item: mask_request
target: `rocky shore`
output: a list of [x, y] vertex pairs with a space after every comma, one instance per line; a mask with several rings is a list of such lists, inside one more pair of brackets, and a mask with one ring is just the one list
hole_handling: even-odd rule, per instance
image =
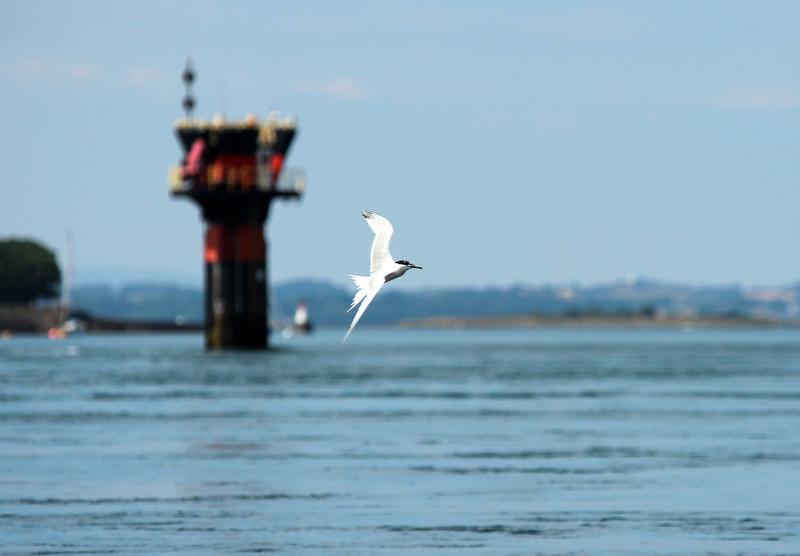
[[[46, 333], [52, 328], [59, 326], [61, 318], [61, 312], [58, 306], [39, 307], [32, 305], [18, 305], [0, 304], [0, 333], [11, 334], [31, 334]], [[82, 330], [92, 332], [119, 332], [176, 331], [195, 331], [203, 329], [200, 323], [178, 323], [171, 321], [137, 320], [112, 319], [93, 316], [84, 312], [70, 312], [67, 317], [75, 319], [80, 323]]]

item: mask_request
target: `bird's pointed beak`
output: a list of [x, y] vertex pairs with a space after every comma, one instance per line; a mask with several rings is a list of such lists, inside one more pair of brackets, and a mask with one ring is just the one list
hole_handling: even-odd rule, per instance
[[420, 266], [418, 266], [412, 263], [410, 266], [413, 268], [418, 269], [424, 269]]

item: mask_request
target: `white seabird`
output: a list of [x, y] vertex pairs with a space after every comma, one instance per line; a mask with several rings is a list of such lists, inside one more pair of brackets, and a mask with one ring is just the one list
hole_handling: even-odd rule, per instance
[[371, 211], [366, 210], [361, 212], [375, 235], [373, 241], [370, 254], [370, 276], [347, 275], [356, 283], [357, 290], [348, 312], [360, 304], [353, 320], [343, 340], [346, 340], [372, 301], [385, 283], [400, 277], [412, 268], [419, 269], [423, 268], [403, 259], [395, 261], [389, 251], [389, 245], [394, 229], [388, 219]]

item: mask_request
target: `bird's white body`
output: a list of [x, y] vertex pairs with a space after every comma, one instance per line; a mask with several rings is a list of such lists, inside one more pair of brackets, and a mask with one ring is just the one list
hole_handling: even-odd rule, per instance
[[357, 306], [359, 306], [348, 331], [343, 340], [346, 340], [368, 307], [385, 283], [400, 277], [412, 268], [422, 268], [406, 261], [394, 261], [389, 251], [389, 245], [393, 232], [393, 227], [387, 219], [370, 211], [362, 211], [362, 215], [366, 220], [375, 235], [373, 241], [370, 254], [370, 276], [349, 275], [356, 285], [357, 289], [348, 312]]

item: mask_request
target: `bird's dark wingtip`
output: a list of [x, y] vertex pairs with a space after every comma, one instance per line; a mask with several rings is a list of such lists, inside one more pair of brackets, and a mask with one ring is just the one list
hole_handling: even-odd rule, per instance
[[363, 210], [362, 212], [361, 210], [361, 215], [365, 218], [369, 218], [373, 216], [375, 213], [369, 210]]

